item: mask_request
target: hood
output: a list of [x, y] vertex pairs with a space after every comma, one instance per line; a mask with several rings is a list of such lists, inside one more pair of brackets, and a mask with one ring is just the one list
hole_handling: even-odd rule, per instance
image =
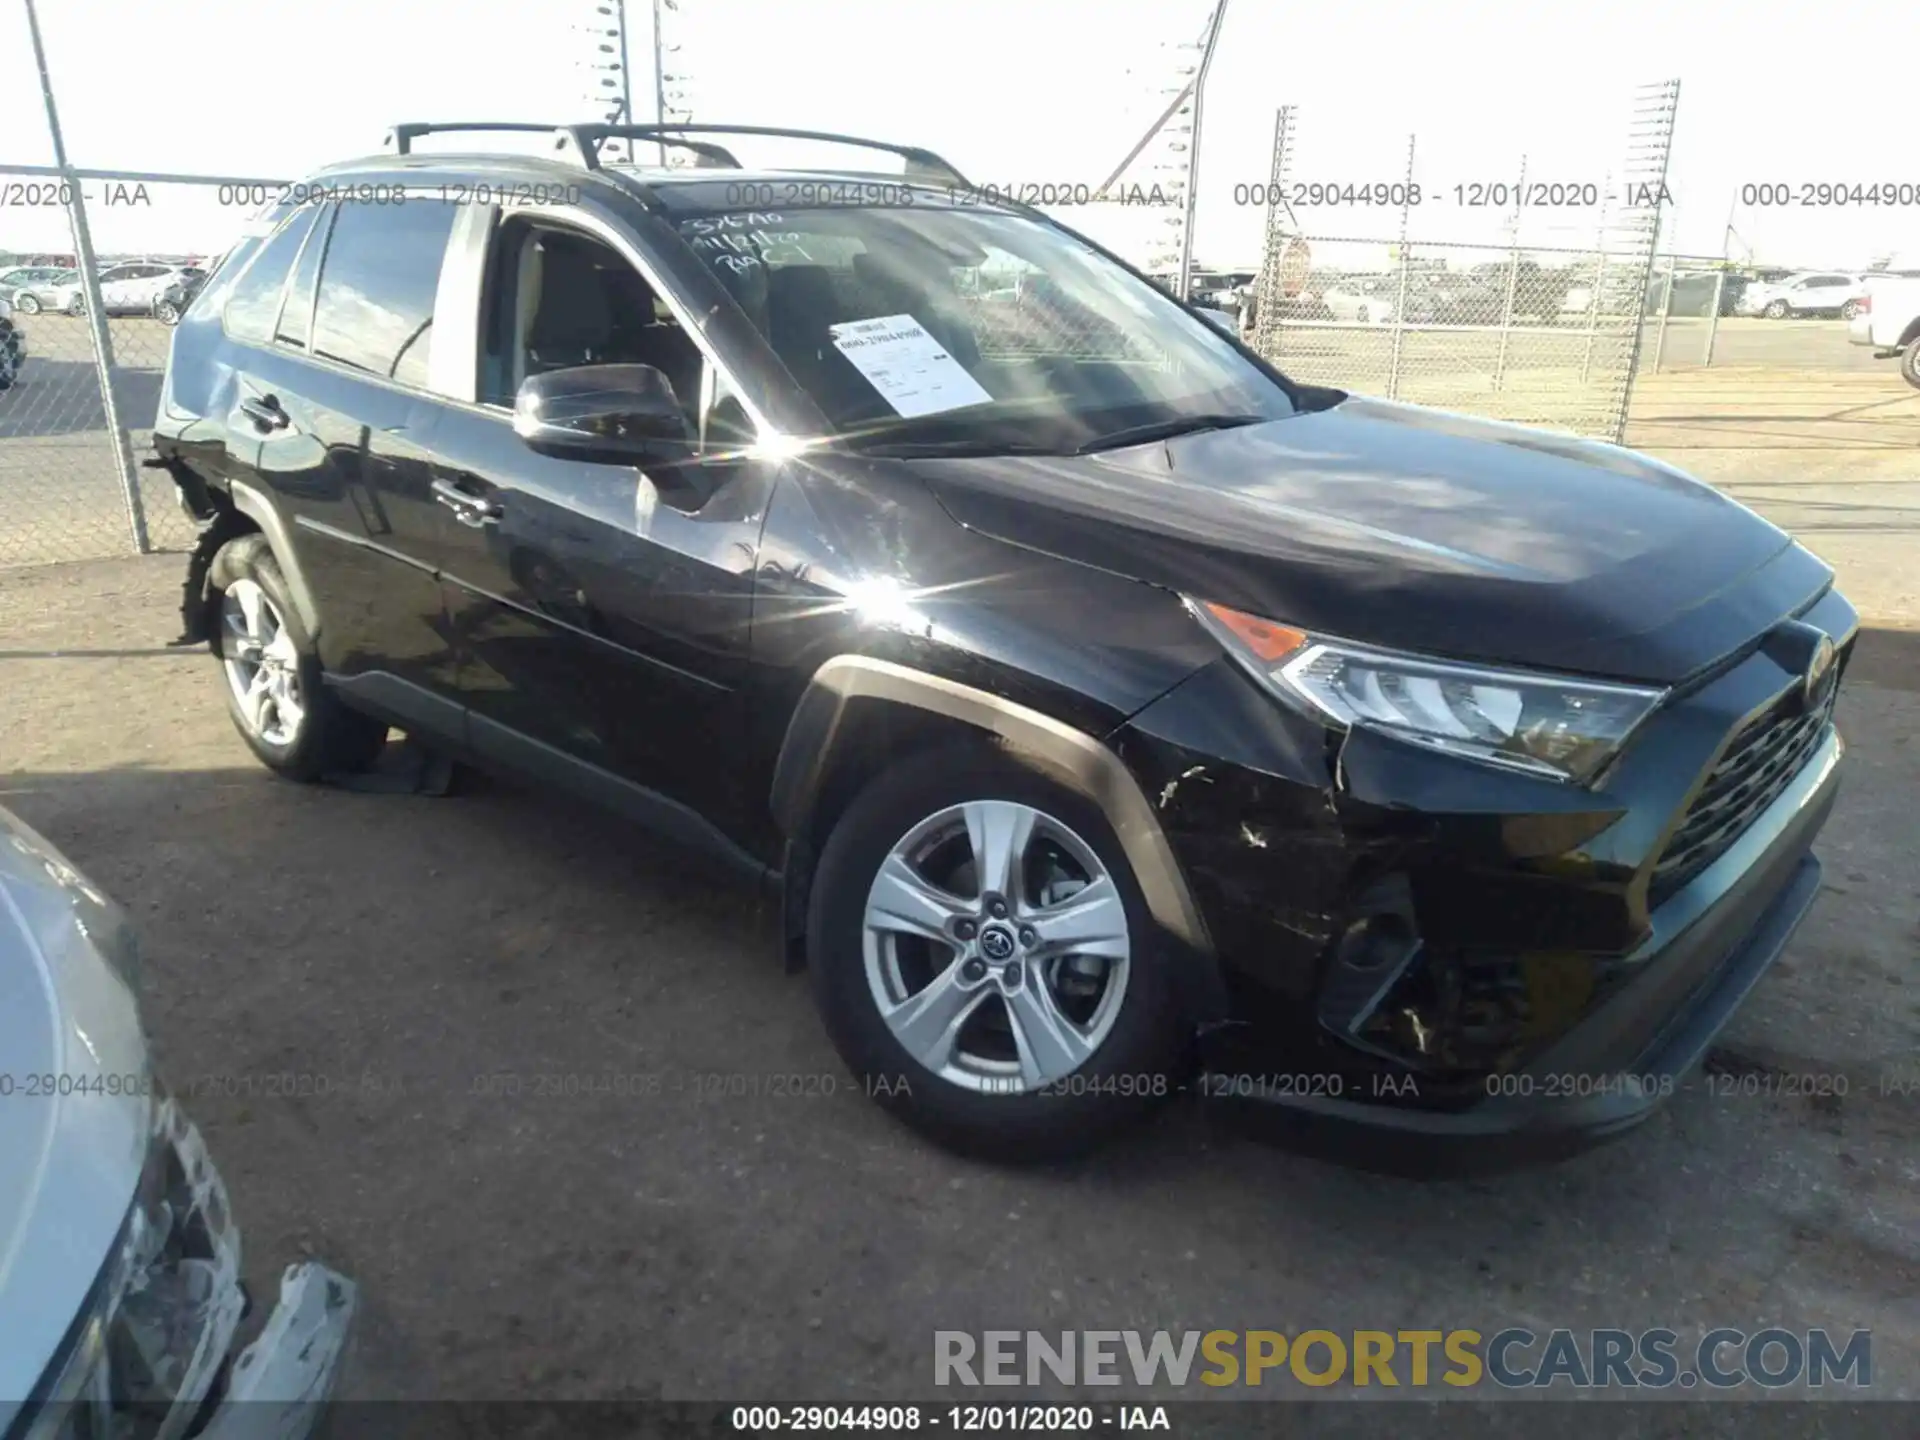
[[31, 1392], [108, 1257], [134, 1195], [149, 1135], [148, 1055], [130, 982], [131, 941], [122, 914], [42, 838], [0, 809], [0, 1080], [12, 1092], [0, 1098], [0, 1336], [0, 1414]]
[[1619, 447], [1387, 401], [1351, 397], [1323, 411], [1089, 456], [914, 460], [954, 520], [994, 537], [1312, 630], [1430, 654], [1669, 684], [1722, 657], [1823, 591], [1831, 570], [1757, 515], [1678, 470]]

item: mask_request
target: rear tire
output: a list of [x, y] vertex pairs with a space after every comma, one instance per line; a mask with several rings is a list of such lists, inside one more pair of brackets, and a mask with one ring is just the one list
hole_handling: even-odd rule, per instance
[[1900, 366], [1901, 377], [1910, 385], [1920, 389], [1920, 340], [1915, 340], [1907, 345], [1901, 355]]
[[1766, 306], [1763, 313], [1766, 318], [1778, 320], [1789, 318], [1792, 312], [1788, 304], [1783, 300], [1775, 300]]
[[170, 327], [179, 323], [180, 315], [179, 309], [170, 301], [162, 300], [155, 303], [153, 315], [161, 323]]
[[1842, 319], [1850, 321], [1857, 317], [1861, 312], [1861, 302], [1857, 300], [1850, 300], [1841, 307], [1839, 314]]
[[[912, 1127], [956, 1152], [1006, 1161], [1054, 1158], [1090, 1149], [1131, 1124], [1176, 1087], [1187, 1027], [1142, 894], [1112, 828], [1091, 798], [1046, 779], [983, 742], [949, 746], [907, 758], [876, 776], [844, 812], [823, 849], [813, 883], [806, 951], [816, 1002], [834, 1044], [869, 1096]], [[980, 852], [1007, 857], [999, 887], [976, 883]], [[912, 910], [934, 930], [901, 918]]]
[[86, 312], [86, 303], [82, 296], [76, 295], [69, 300], [63, 312], [70, 317], [79, 318], [84, 316]]
[[328, 774], [359, 771], [371, 765], [385, 746], [388, 726], [346, 708], [324, 684], [315, 648], [301, 620], [290, 590], [264, 537], [242, 536], [224, 547], [211, 566], [212, 648], [218, 662], [230, 716], [245, 741], [266, 767], [289, 779], [310, 783]]

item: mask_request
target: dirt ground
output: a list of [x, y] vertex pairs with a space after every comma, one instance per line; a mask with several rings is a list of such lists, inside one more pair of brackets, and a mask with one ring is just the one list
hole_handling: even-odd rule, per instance
[[[766, 923], [741, 893], [617, 822], [543, 795], [484, 780], [449, 798], [377, 796], [283, 784], [258, 768], [228, 723], [208, 657], [164, 648], [177, 629], [178, 555], [0, 571], [0, 800], [47, 834], [130, 910], [146, 942], [148, 1019], [164, 1070], [203, 1126], [231, 1188], [261, 1294], [288, 1261], [318, 1255], [360, 1280], [364, 1310], [346, 1387], [352, 1396], [900, 1399], [931, 1396], [935, 1329], [1621, 1327], [1872, 1330], [1875, 1395], [1920, 1398], [1920, 1086], [1920, 1001], [1920, 747], [1919, 398], [1890, 376], [1827, 375], [1756, 398], [1688, 373], [1649, 403], [1635, 438], [1784, 520], [1835, 562], [1870, 626], [1839, 714], [1852, 749], [1842, 802], [1820, 844], [1827, 884], [1815, 912], [1726, 1033], [1723, 1059], [1736, 1073], [1846, 1076], [1844, 1099], [1729, 1095], [1696, 1081], [1651, 1125], [1604, 1151], [1552, 1168], [1483, 1181], [1422, 1185], [1350, 1173], [1239, 1139], [1184, 1102], [1117, 1147], [1069, 1168], [1008, 1172], [933, 1151], [850, 1091], [799, 982], [779, 971]], [[771, 1076], [829, 1076], [809, 1099], [765, 1094]], [[1738, 1409], [1715, 1406], [1689, 1433], [1739, 1433]]]

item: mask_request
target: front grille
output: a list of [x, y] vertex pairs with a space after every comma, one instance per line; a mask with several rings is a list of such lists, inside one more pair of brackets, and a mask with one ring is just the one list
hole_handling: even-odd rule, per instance
[[1832, 717], [1839, 687], [1834, 684], [1822, 704], [1812, 711], [1797, 711], [1791, 694], [1740, 731], [1715, 765], [1656, 864], [1649, 890], [1650, 904], [1657, 906], [1716, 861], [1784, 790], [1810, 759]]

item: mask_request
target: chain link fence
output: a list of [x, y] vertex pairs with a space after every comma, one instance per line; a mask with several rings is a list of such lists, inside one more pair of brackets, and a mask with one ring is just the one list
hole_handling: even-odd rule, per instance
[[[1647, 336], [1648, 298], [1679, 91], [1678, 80], [1640, 87], [1628, 112], [1623, 160], [1614, 174], [1529, 179], [1527, 159], [1519, 156], [1511, 181], [1451, 183], [1435, 174], [1411, 136], [1400, 164], [1376, 166], [1356, 183], [1294, 180], [1301, 128], [1293, 106], [1277, 113], [1270, 172], [1264, 185], [1245, 188], [1268, 208], [1262, 269], [1241, 315], [1243, 331], [1264, 356], [1303, 381], [1619, 441], [1624, 433], [1631, 386]], [[1295, 204], [1358, 207], [1379, 226], [1374, 233], [1310, 234], [1298, 223]], [[1502, 215], [1506, 243], [1497, 246], [1415, 233], [1444, 225], [1462, 230]], [[1592, 237], [1586, 245], [1563, 243], [1582, 229]]]
[[[79, 266], [75, 241], [0, 254], [0, 292], [10, 297], [11, 320], [22, 354], [12, 385], [0, 393], [0, 565], [46, 563], [190, 546], [195, 534], [165, 473], [144, 468], [172, 335], [171, 326], [195, 285], [270, 190], [271, 182], [90, 171], [64, 178], [49, 167], [0, 167], [6, 213], [26, 211], [42, 242], [63, 229], [73, 237], [75, 212], [82, 211], [94, 258], [92, 267]], [[141, 244], [157, 230], [185, 241], [180, 248], [157, 250]]]

